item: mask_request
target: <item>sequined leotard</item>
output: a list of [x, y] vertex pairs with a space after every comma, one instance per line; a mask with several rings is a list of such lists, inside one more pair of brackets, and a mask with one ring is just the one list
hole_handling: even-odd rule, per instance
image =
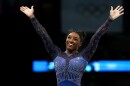
[[67, 55], [64, 51], [63, 53], [60, 48], [59, 48], [55, 45], [53, 43], [47, 32], [44, 27], [40, 24], [36, 18], [37, 17], [35, 17], [31, 19], [32, 24], [34, 27], [36, 31], [41, 37], [45, 46], [45, 47], [47, 51], [53, 58], [54, 63], [55, 67], [57, 82], [57, 86], [81, 86], [81, 79], [86, 67], [88, 63], [88, 62], [96, 50], [96, 48], [97, 48], [100, 37], [106, 32], [111, 21], [110, 18], [107, 19], [101, 27], [99, 27], [99, 28], [96, 32], [92, 37], [90, 40], [89, 44], [84, 49], [78, 53], [75, 53], [71, 55]]

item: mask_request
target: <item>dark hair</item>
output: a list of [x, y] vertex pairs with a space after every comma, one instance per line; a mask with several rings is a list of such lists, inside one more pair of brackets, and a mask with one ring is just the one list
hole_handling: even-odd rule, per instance
[[83, 44], [84, 40], [85, 39], [87, 34], [86, 33], [86, 32], [78, 29], [74, 29], [72, 28], [67, 31], [67, 35], [72, 32], [76, 32], [79, 36], [80, 38], [81, 46]]

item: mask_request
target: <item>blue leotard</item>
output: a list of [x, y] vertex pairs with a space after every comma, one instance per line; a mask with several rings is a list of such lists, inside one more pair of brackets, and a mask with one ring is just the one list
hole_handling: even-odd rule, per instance
[[31, 19], [32, 24], [37, 32], [41, 37], [45, 46], [45, 47], [47, 51], [51, 56], [53, 59], [55, 67], [57, 82], [57, 86], [81, 86], [81, 79], [85, 70], [86, 67], [89, 61], [96, 50], [97, 47], [99, 42], [100, 37], [108, 30], [108, 27], [110, 23], [112, 20], [109, 18], [105, 21], [103, 25], [102, 24], [100, 28], [99, 26], [99, 28], [95, 33], [90, 40], [90, 41], [86, 47], [81, 51], [77, 53], [72, 53], [74, 54], [69, 55], [64, 52], [58, 47], [54, 44], [44, 27], [40, 24], [36, 18], [36, 17], [32, 18]]

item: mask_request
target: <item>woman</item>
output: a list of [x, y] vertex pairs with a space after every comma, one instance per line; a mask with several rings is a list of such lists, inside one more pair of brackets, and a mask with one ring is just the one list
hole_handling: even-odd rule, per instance
[[120, 16], [124, 14], [124, 10], [122, 6], [117, 6], [114, 10], [112, 6], [111, 7], [110, 14], [108, 18], [105, 22], [96, 32], [92, 37], [87, 47], [86, 46], [83, 50], [79, 51], [78, 50], [82, 43], [83, 39], [83, 38], [79, 32], [74, 31], [68, 34], [67, 38], [66, 39], [66, 51], [64, 52], [62, 52], [60, 48], [59, 48], [55, 45], [53, 43], [47, 32], [43, 26], [39, 23], [34, 14], [34, 9], [32, 5], [31, 8], [30, 8], [26, 6], [21, 6], [20, 9], [20, 11], [24, 13], [24, 14], [28, 16], [32, 23], [32, 24], [37, 32], [41, 37], [45, 46], [45, 47], [48, 52], [53, 58], [54, 63], [55, 67], [57, 82], [57, 86], [81, 86], [81, 79], [87, 65], [92, 56], [96, 50], [100, 38], [107, 30], [109, 25], [112, 21], [116, 19]]

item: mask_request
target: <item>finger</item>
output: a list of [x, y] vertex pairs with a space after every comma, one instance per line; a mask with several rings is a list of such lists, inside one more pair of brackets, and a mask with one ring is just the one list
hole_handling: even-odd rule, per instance
[[120, 12], [123, 12], [124, 10], [125, 9], [121, 9]]
[[118, 10], [120, 7], [120, 5], [119, 5], [114, 9]]
[[25, 10], [26, 9], [29, 7], [25, 6]]
[[23, 6], [24, 7], [20, 7], [20, 10], [23, 12], [27, 9]]
[[123, 12], [119, 14], [121, 15], [120, 16], [124, 14], [124, 12]]
[[25, 8], [25, 6], [22, 6], [22, 8]]
[[121, 6], [117, 9], [119, 10], [123, 9], [123, 6]]
[[25, 6], [20, 6], [23, 7]]
[[33, 7], [35, 6], [31, 6], [31, 9], [35, 8]]
[[20, 11], [24, 12], [23, 8], [22, 10], [21, 8]]
[[23, 9], [27, 9], [29, 7], [25, 6], [22, 6]]
[[111, 6], [111, 10], [113, 10], [113, 6]]
[[25, 9], [24, 5], [23, 7], [22, 5], [21, 9]]
[[19, 8], [21, 9], [19, 10], [24, 11], [24, 8], [22, 7]]
[[22, 11], [22, 8], [20, 6], [20, 11]]

